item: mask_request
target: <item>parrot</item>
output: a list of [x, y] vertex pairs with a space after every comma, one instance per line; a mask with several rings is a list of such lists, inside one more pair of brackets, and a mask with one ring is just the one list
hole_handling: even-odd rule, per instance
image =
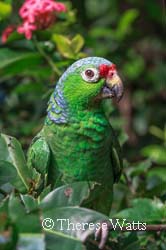
[[37, 172], [44, 176], [47, 172], [47, 177], [52, 186], [55, 187], [79, 181], [92, 181], [100, 184], [96, 195], [94, 194], [89, 207], [97, 211], [108, 215], [110, 211], [113, 197], [113, 184], [118, 181], [121, 175], [123, 164], [122, 150], [117, 137], [111, 125], [110, 118], [105, 106], [112, 105], [112, 99], [119, 101], [123, 95], [124, 89], [122, 81], [117, 71], [115, 64], [108, 60], [100, 57], [87, 57], [78, 60], [68, 67], [59, 79], [51, 96], [48, 105], [46, 118], [43, 126], [40, 132], [33, 139], [28, 152], [28, 168], [35, 168]]

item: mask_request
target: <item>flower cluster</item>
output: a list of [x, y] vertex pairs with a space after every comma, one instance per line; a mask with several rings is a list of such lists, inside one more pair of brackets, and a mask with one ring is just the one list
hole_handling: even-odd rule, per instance
[[23, 24], [18, 27], [17, 29], [18, 33], [23, 33], [27, 39], [31, 39], [33, 31], [38, 30], [45, 29], [55, 22], [56, 18], [56, 13], [61, 12], [65, 12], [66, 8], [64, 4], [58, 2], [54, 2], [54, 0], [26, 0], [22, 6], [19, 12], [19, 14], [23, 20]]
[[8, 25], [10, 26], [6, 27], [2, 34], [1, 41], [2, 39], [2, 43], [6, 43], [7, 40], [10, 35], [11, 34], [12, 34], [15, 29], [15, 26], [13, 25]]
[[[61, 12], [65, 12], [66, 11], [66, 7], [63, 3], [57, 2], [53, 0], [25, 0], [24, 4], [20, 7], [19, 14], [23, 21], [22, 24], [17, 27], [17, 32], [25, 35], [26, 39], [31, 39], [34, 31], [39, 30], [46, 29], [56, 21], [56, 14]], [[13, 31], [13, 29], [11, 32], [11, 28], [10, 26], [3, 32], [2, 37], [2, 42], [6, 42], [7, 38]]]

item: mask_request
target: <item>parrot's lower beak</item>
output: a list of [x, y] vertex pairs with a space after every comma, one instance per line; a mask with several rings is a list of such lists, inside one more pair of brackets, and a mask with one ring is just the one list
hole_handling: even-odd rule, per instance
[[108, 76], [106, 79], [106, 84], [103, 89], [102, 93], [102, 97], [103, 99], [108, 98], [112, 98], [114, 97], [118, 100], [116, 101], [120, 101], [120, 100], [123, 95], [123, 84], [121, 79], [118, 75], [117, 73], [115, 74], [114, 75], [110, 77]]

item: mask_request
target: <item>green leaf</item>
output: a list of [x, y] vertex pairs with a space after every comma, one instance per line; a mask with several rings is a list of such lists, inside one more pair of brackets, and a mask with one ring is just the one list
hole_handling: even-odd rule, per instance
[[75, 57], [75, 55], [71, 47], [71, 41], [66, 37], [62, 35], [54, 34], [52, 38], [53, 40], [56, 44], [59, 51], [62, 55], [63, 56], [67, 58], [74, 59]]
[[124, 218], [130, 221], [137, 221], [144, 222], [148, 223], [157, 222], [161, 223], [166, 220], [166, 205], [161, 202], [162, 201], [155, 199], [156, 200], [152, 200], [147, 198], [138, 198], [131, 201], [132, 208], [128, 208], [121, 211], [115, 215], [113, 216], [116, 218]]
[[153, 176], [147, 177], [146, 184], [146, 188], [148, 196], [152, 197], [154, 196], [165, 197], [166, 184], [165, 180], [164, 182], [157, 174], [156, 176], [152, 175]]
[[147, 177], [157, 177], [161, 179], [159, 180], [161, 180], [165, 182], [166, 182], [166, 168], [165, 167], [161, 168], [163, 167], [157, 167], [150, 169], [147, 173]]
[[122, 69], [124, 75], [126, 75], [126, 77], [132, 80], [134, 80], [138, 78], [142, 73], [145, 67], [145, 65], [143, 57], [135, 52], [134, 50], [129, 50], [128, 55], [129, 58], [127, 60], [124, 65]]
[[12, 9], [11, 5], [3, 2], [1, 0], [0, 2], [0, 20], [7, 18], [11, 13]]
[[164, 146], [156, 145], [151, 145], [149, 146], [148, 146], [142, 149], [142, 151], [141, 151], [143, 156], [148, 157], [153, 161], [159, 164], [166, 164], [166, 148]]
[[0, 137], [0, 160], [2, 161], [6, 161], [12, 164], [15, 168], [19, 177], [22, 182], [23, 188], [23, 192], [26, 187], [27, 191], [29, 188], [30, 179], [30, 174], [28, 169], [26, 165], [25, 157], [20, 144], [15, 138], [4, 134], [1, 134]]
[[37, 202], [32, 196], [28, 195], [21, 195], [21, 199], [23, 202], [27, 212], [29, 213], [30, 212], [37, 209], [38, 205]]
[[[45, 211], [43, 213], [43, 221], [44, 223], [47, 219], [47, 223], [49, 217], [53, 222], [52, 226], [53, 227], [48, 230], [46, 227], [47, 224], [42, 223], [45, 228], [46, 234], [46, 243], [49, 250], [50, 238], [51, 237], [53, 242], [54, 242], [55, 246], [54, 250], [59, 249], [66, 249], [64, 248], [67, 242], [69, 244], [67, 249], [78, 249], [73, 246], [79, 247], [78, 246], [78, 242], [85, 242], [85, 241], [90, 235], [94, 235], [95, 229], [98, 225], [99, 227], [101, 221], [105, 221], [109, 219], [108, 217], [104, 215], [89, 209], [84, 208], [72, 207], [64, 207], [60, 208], [52, 208], [51, 210]], [[58, 243], [56, 245], [55, 242], [56, 242]], [[58, 241], [57, 241], [57, 237], [58, 237]], [[60, 247], [62, 244], [62, 248]]]
[[42, 200], [50, 193], [51, 189], [51, 185], [50, 185], [46, 187], [41, 193], [39, 197], [38, 198], [40, 202]]
[[[42, 210], [43, 220], [42, 226], [44, 227], [46, 234], [46, 245], [48, 249], [56, 250], [61, 249], [65, 249], [67, 243], [67, 249], [85, 249], [82, 243], [87, 239], [87, 237], [93, 234], [94, 236], [94, 232], [96, 224], [100, 222], [108, 219], [108, 217], [90, 209], [75, 207], [79, 206], [87, 200], [92, 193], [99, 185], [96, 183], [81, 182], [77, 182], [71, 184], [60, 187], [54, 190], [50, 193], [44, 198], [39, 206]], [[68, 222], [75, 224], [79, 223], [78, 227], [82, 224], [84, 228], [80, 229], [76, 228], [74, 229], [68, 229]], [[51, 229], [47, 230], [47, 223], [43, 224], [46, 220], [49, 226], [50, 220], [53, 225]], [[64, 222], [64, 224], [61, 228], [61, 218]], [[91, 228], [88, 228], [91, 222]]]
[[12, 195], [11, 197], [10, 195], [8, 208], [9, 218], [11, 219], [12, 223], [14, 223], [18, 229], [19, 233], [40, 233], [41, 231], [41, 226], [38, 212], [36, 210], [36, 213], [27, 213], [24, 206], [23, 205], [18, 197], [14, 197], [14, 195]]
[[79, 35], [77, 35], [72, 39], [71, 43], [71, 47], [72, 47], [74, 52], [76, 53], [80, 52], [80, 51], [84, 45], [84, 40], [82, 36], [78, 34]]
[[21, 192], [26, 192], [26, 189], [21, 180], [14, 165], [9, 162], [1, 160], [0, 161], [0, 185], [2, 190], [8, 193], [9, 193], [15, 188]]
[[38, 190], [38, 188], [40, 188], [43, 183], [43, 179], [40, 173], [37, 172], [35, 168], [34, 168], [31, 170], [31, 174], [33, 182], [33, 190]]
[[17, 172], [13, 165], [9, 162], [1, 160], [0, 161], [0, 186], [6, 183], [13, 183], [17, 176]]
[[[11, 43], [15, 41], [17, 41], [21, 39], [22, 37], [21, 33], [20, 35], [16, 30], [12, 30], [14, 31], [9, 35], [7, 39], [6, 44]], [[13, 15], [12, 16], [13, 18]]]
[[131, 232], [123, 241], [122, 248], [124, 250], [134, 250], [132, 249], [136, 250], [140, 250], [140, 246], [138, 238], [136, 233], [135, 232]]
[[[42, 78], [46, 78], [49, 74], [50, 70], [50, 68], [45, 69], [39, 65], [42, 61], [38, 56], [33, 55], [32, 57], [21, 59], [21, 60], [11, 64], [9, 68], [8, 66], [2, 69], [2, 79], [9, 79], [7, 78], [13, 77], [17, 75], [22, 76], [28, 76], [37, 77], [37, 78], [41, 76]], [[48, 70], [47, 72], [45, 71]], [[1, 72], [0, 74], [1, 76]]]
[[95, 183], [81, 182], [77, 182], [68, 185], [62, 186], [54, 190], [47, 195], [41, 202], [40, 207], [43, 209], [47, 210], [53, 208], [51, 207], [55, 207], [74, 206], [79, 206], [88, 199], [90, 195], [99, 185], [100, 184]]
[[149, 168], [150, 168], [152, 164], [150, 160], [148, 159], [149, 160], [142, 161], [134, 165], [134, 167], [130, 168], [129, 167], [129, 172], [131, 176], [131, 177], [139, 175], [145, 173], [147, 173]]
[[162, 140], [164, 140], [164, 131], [163, 131], [158, 127], [154, 126], [150, 126], [149, 130], [151, 134], [157, 137]]
[[48, 250], [74, 250], [86, 250], [85, 246], [79, 241], [76, 240], [71, 238], [65, 237], [62, 233], [62, 235], [57, 234], [53, 232], [49, 232], [51, 233], [47, 233], [45, 237], [46, 245]]
[[0, 75], [4, 76], [5, 75], [12, 74], [16, 74], [25, 69], [28, 67], [33, 67], [41, 62], [41, 57], [38, 53], [32, 52], [17, 52], [7, 48], [1, 48], [0, 51], [0, 59], [1, 57], [0, 66]]
[[44, 234], [34, 234], [36, 233], [32, 234], [32, 233], [27, 234], [23, 233], [25, 234], [20, 234], [19, 236], [19, 240], [17, 246], [17, 250], [45, 250], [45, 241]]
[[123, 15], [121, 16], [118, 26], [116, 30], [116, 36], [119, 40], [124, 39], [126, 35], [130, 32], [132, 27], [131, 26], [132, 24], [138, 16], [139, 14], [138, 10], [136, 9], [130, 9], [126, 11], [125, 11]]
[[52, 37], [52, 39], [56, 44], [59, 51], [62, 55], [63, 56], [66, 58], [73, 59], [77, 59], [79, 55], [80, 56], [82, 57], [82, 55], [83, 54], [79, 53], [84, 44], [84, 40], [82, 36], [78, 34], [71, 40], [68, 38], [62, 35], [56, 34], [55, 33]]

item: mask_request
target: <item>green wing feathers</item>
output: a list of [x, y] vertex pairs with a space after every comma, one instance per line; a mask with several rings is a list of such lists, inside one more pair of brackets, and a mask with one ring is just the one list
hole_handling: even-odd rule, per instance
[[50, 161], [50, 150], [48, 145], [44, 137], [41, 132], [33, 139], [30, 147], [28, 151], [28, 166], [30, 169], [34, 169], [39, 173], [43, 175], [45, 175], [47, 172]]
[[118, 182], [120, 178], [122, 172], [123, 166], [122, 150], [119, 142], [116, 135], [115, 134], [115, 133], [112, 128], [111, 126], [112, 134], [112, 140], [111, 153], [111, 157], [113, 169], [114, 177], [114, 182]]

